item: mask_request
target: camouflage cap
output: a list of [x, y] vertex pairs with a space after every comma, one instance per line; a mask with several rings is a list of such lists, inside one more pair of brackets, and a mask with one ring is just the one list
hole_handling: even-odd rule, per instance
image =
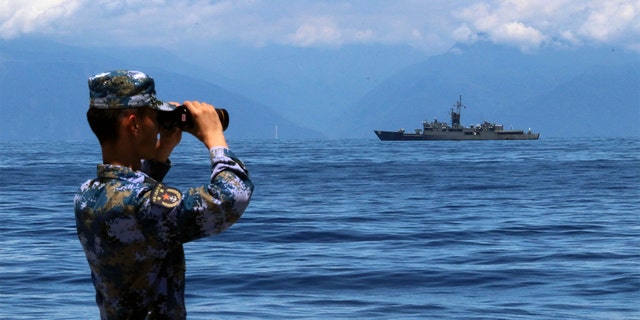
[[105, 109], [118, 109], [142, 107], [148, 107], [163, 111], [173, 111], [176, 107], [157, 99], [154, 82], [152, 78], [142, 72], [129, 70], [117, 70], [108, 72], [101, 73], [89, 78], [88, 82], [90, 94], [90, 108]]

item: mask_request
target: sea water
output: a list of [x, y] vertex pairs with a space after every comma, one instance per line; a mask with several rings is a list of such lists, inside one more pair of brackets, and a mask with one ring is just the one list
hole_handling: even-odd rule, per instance
[[[574, 139], [546, 138], [537, 141], [383, 142], [372, 139], [354, 140], [230, 140], [231, 149], [246, 163], [256, 187], [252, 201], [241, 220], [223, 234], [186, 244], [187, 270], [186, 300], [188, 319], [640, 319], [640, 144], [636, 138], [596, 138]], [[0, 143], [0, 319], [98, 319], [87, 261], [77, 240], [72, 202], [79, 185], [96, 174], [96, 164], [101, 161], [98, 143], [90, 142], [56, 142]], [[208, 182], [208, 151], [195, 140], [187, 137], [172, 154], [173, 167], [164, 182], [181, 189]]]

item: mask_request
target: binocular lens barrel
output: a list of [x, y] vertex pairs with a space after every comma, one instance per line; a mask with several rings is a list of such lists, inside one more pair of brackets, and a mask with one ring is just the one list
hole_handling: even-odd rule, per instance
[[227, 111], [227, 110], [220, 108], [216, 109], [215, 109], [218, 116], [222, 125], [223, 131], [224, 131], [228, 128], [229, 122], [229, 115]]

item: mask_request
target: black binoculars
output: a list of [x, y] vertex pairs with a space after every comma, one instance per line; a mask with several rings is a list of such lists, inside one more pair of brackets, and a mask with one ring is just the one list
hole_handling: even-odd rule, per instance
[[[193, 128], [194, 124], [193, 118], [189, 110], [183, 105], [181, 105], [174, 110], [169, 112], [158, 112], [158, 123], [166, 129], [170, 129], [175, 127], [179, 127], [182, 131]], [[217, 108], [215, 110], [219, 118], [222, 125], [223, 131], [227, 129], [229, 122], [229, 117], [228, 113], [225, 109]]]

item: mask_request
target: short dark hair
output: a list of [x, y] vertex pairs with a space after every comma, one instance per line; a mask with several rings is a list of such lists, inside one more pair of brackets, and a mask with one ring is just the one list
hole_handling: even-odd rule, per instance
[[89, 125], [101, 144], [118, 140], [118, 128], [121, 117], [134, 113], [138, 116], [142, 115], [142, 111], [146, 108], [135, 108], [113, 109], [107, 109], [89, 108], [86, 114]]

